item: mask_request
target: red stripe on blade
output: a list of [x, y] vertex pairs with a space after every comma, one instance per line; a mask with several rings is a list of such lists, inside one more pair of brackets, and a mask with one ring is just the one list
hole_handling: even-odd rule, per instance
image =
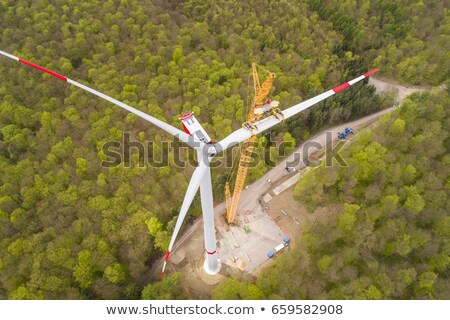
[[341, 85], [332, 89], [335, 93], [336, 93], [345, 89], [351, 85], [349, 83], [345, 83]]
[[42, 67], [25, 60], [19, 58], [19, 62], [20, 62], [27, 65], [44, 72], [62, 80], [67, 81], [67, 78], [57, 73], [51, 71]]
[[212, 252], [210, 252], [205, 249], [206, 253], [210, 255], [217, 253], [216, 252], [216, 250], [215, 250]]
[[378, 71], [379, 71], [378, 67], [377, 69], [374, 69], [370, 71], [363, 75], [366, 77], [368, 77]]
[[165, 261], [167, 262], [169, 258], [170, 254], [169, 250], [168, 252], [167, 250], [165, 257]]

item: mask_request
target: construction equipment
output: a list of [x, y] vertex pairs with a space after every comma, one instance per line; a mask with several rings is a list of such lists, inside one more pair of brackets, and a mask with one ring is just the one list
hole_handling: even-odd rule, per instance
[[240, 198], [241, 193], [244, 187], [245, 182], [249, 165], [252, 160], [252, 153], [254, 149], [254, 144], [256, 137], [253, 132], [258, 129], [254, 123], [269, 113], [274, 115], [283, 114], [276, 108], [279, 102], [268, 99], [264, 102], [272, 87], [275, 76], [273, 72], [268, 72], [268, 75], [261, 86], [256, 64], [252, 62], [252, 72], [254, 88], [254, 97], [247, 117], [247, 121], [243, 124], [243, 128], [249, 130], [253, 135], [243, 143], [239, 162], [235, 184], [233, 192], [233, 196], [231, 196], [229, 182], [226, 182], [225, 190], [227, 217], [227, 222], [230, 224], [234, 222]]

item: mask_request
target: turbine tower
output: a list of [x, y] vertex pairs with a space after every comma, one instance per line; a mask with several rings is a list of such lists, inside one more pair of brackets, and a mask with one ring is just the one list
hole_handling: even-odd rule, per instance
[[375, 73], [378, 69], [372, 70], [352, 80], [316, 96], [277, 113], [271, 114], [253, 123], [250, 127], [245, 125], [214, 145], [208, 135], [192, 113], [184, 114], [181, 119], [184, 132], [135, 108], [71, 79], [8, 53], [0, 50], [0, 55], [4, 56], [53, 76], [91, 93], [112, 103], [144, 119], [182, 141], [197, 151], [199, 165], [195, 170], [189, 183], [168, 249], [165, 256], [161, 275], [162, 277], [177, 236], [196, 193], [200, 189], [201, 202], [204, 226], [204, 237], [206, 258], [204, 264], [204, 271], [212, 276], [220, 271], [220, 263], [217, 253], [214, 220], [213, 198], [210, 167], [211, 160], [216, 154], [244, 141], [270, 128], [312, 106], [326, 99]]

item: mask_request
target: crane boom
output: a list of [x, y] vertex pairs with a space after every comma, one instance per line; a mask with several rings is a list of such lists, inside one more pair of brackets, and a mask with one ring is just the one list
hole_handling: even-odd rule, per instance
[[[249, 166], [252, 160], [252, 153], [254, 149], [254, 143], [256, 139], [256, 135], [253, 135], [243, 143], [242, 147], [235, 184], [232, 197], [231, 198], [229, 184], [227, 181], [225, 188], [226, 201], [227, 219], [228, 223], [230, 224], [234, 222], [240, 198], [245, 182]], [[255, 95], [248, 115], [246, 124], [252, 127], [252, 123], [260, 119], [264, 115], [260, 114], [255, 114], [255, 108], [262, 106], [264, 100], [270, 92], [276, 74], [269, 72], [269, 76], [264, 81], [261, 86], [259, 79], [256, 64], [252, 62], [252, 71]]]

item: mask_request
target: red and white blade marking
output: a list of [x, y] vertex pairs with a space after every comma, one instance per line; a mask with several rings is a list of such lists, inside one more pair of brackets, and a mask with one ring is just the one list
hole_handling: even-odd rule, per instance
[[351, 85], [348, 83], [349, 82], [345, 83], [332, 89], [335, 92], [333, 93], [337, 93], [349, 87]]
[[366, 78], [370, 76], [376, 72], [379, 71], [379, 68], [375, 69], [374, 69], [370, 71], [365, 74], [364, 73], [364, 77], [366, 77]]
[[12, 59], [29, 66], [48, 74], [53, 76], [57, 78], [67, 82], [68, 80], [69, 79], [59, 74], [54, 72], [35, 64], [28, 61], [15, 56], [0, 50], [0, 54]]
[[307, 100], [282, 111], [286, 119], [314, 105], [337, 93], [366, 78], [378, 71], [380, 69], [374, 69], [356, 78], [338, 86], [315, 97], [311, 98]]
[[40, 66], [5, 52], [0, 50], [0, 55], [4, 56], [17, 61], [59, 79], [69, 83], [91, 93], [112, 103], [144, 119], [163, 130], [174, 136], [178, 138], [193, 148], [198, 149], [200, 141], [196, 137], [192, 137], [188, 134], [164, 122], [128, 105], [102, 93], [73, 80]]
[[19, 61], [19, 58], [10, 54], [0, 50], [0, 54], [4, 55], [5, 56], [14, 60]]
[[368, 77], [378, 71], [380, 69], [375, 69], [373, 70], [372, 70], [359, 77], [345, 83], [332, 89], [334, 92], [335, 93], [339, 92], [349, 87], [355, 83]]
[[67, 82], [68, 80], [69, 79], [59, 74], [42, 67], [25, 60], [20, 58], [18, 58], [18, 61], [22, 63], [32, 67], [36, 69], [51, 75], [57, 78]]

